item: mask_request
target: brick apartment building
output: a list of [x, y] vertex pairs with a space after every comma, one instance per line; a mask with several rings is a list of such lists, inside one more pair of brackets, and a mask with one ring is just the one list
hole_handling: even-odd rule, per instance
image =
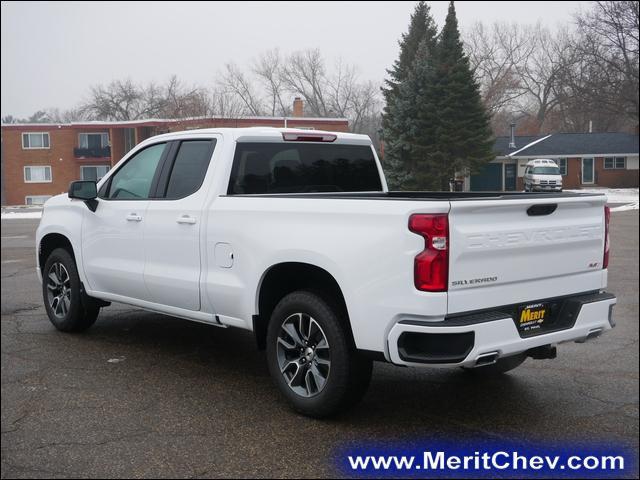
[[164, 133], [199, 128], [234, 128], [258, 126], [285, 127], [337, 131], [348, 131], [347, 119], [303, 117], [303, 100], [295, 99], [292, 117], [257, 117], [223, 118], [218, 117], [172, 120], [149, 120], [118, 122], [85, 122], [65, 124], [2, 124], [2, 205], [42, 204], [50, 197], [67, 191], [69, 182], [80, 179], [97, 179], [101, 177], [138, 143], [152, 136]]

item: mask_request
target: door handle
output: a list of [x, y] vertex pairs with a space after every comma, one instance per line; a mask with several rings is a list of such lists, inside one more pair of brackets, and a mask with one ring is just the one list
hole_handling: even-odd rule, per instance
[[175, 221], [180, 224], [195, 224], [196, 222], [196, 218], [188, 215], [182, 215]]
[[557, 209], [558, 205], [556, 204], [540, 204], [531, 206], [527, 210], [527, 214], [530, 216], [540, 216], [549, 215], [553, 213]]
[[136, 214], [136, 213], [132, 213], [126, 216], [126, 218], [127, 221], [133, 221], [138, 222], [142, 221], [142, 216]]

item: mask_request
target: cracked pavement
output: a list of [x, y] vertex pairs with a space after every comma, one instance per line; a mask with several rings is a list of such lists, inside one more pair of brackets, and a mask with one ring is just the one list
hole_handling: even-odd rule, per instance
[[103, 477], [322, 477], [338, 475], [334, 450], [342, 444], [365, 440], [404, 441], [439, 438], [460, 441], [473, 438], [524, 439], [536, 442], [590, 440], [629, 447], [635, 452], [637, 467], [638, 432], [638, 213], [631, 211], [612, 214], [612, 254], [608, 288], [619, 296], [615, 314], [619, 326], [610, 333], [585, 344], [562, 344], [556, 360], [527, 360], [524, 365], [500, 379], [475, 379], [457, 370], [404, 369], [377, 363], [369, 391], [358, 408], [330, 421], [311, 420], [292, 413], [272, 385], [262, 353], [256, 351], [251, 333], [199, 324], [115, 304], [103, 310], [95, 326], [83, 334], [57, 333], [46, 317], [34, 268], [34, 236], [37, 220], [2, 220], [2, 302], [1, 345], [2, 425], [1, 450], [2, 478]]

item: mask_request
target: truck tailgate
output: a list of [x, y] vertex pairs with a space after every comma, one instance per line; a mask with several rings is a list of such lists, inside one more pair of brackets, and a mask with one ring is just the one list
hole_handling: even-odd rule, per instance
[[448, 312], [452, 314], [596, 290], [606, 285], [606, 270], [602, 269], [604, 246], [604, 213], [605, 195], [582, 197], [567, 197], [557, 196], [492, 200], [468, 200], [452, 201], [449, 217], [450, 240]]

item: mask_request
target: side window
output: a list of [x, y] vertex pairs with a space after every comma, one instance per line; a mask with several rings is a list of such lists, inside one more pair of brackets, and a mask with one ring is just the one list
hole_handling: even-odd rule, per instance
[[182, 141], [177, 152], [170, 175], [166, 191], [165, 198], [170, 199], [174, 199], [183, 198], [194, 193], [201, 187], [210, 162], [215, 144], [215, 140], [191, 140], [187, 141]]
[[111, 199], [148, 199], [153, 181], [155, 173], [165, 148], [165, 144], [158, 144], [149, 147], [139, 152], [125, 163], [113, 176], [110, 180], [110, 185], [106, 198]]

